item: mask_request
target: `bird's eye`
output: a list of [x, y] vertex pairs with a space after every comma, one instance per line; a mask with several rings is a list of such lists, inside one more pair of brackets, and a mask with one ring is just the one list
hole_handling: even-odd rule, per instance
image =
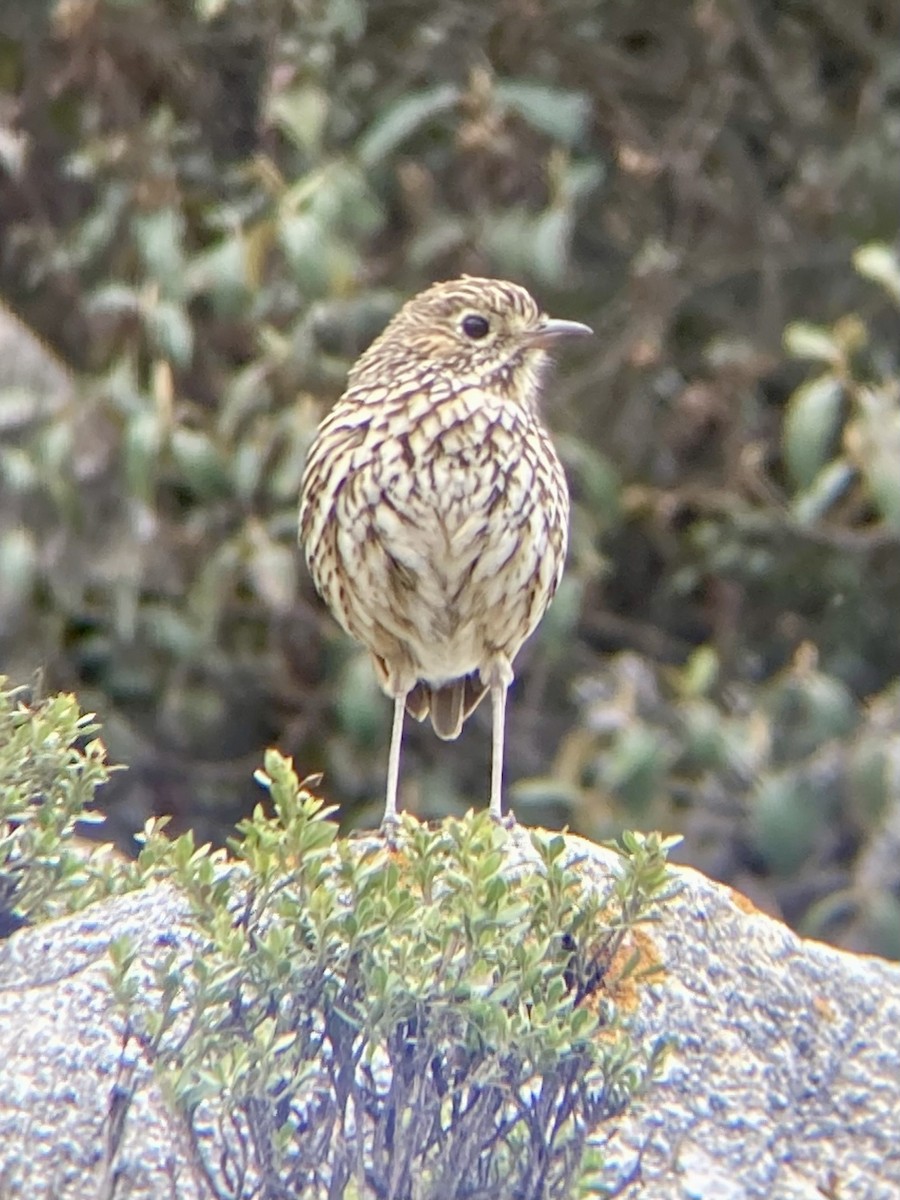
[[461, 327], [465, 335], [474, 340], [479, 340], [485, 337], [491, 328], [488, 319], [481, 315], [477, 314], [468, 314], [463, 319], [461, 323]]

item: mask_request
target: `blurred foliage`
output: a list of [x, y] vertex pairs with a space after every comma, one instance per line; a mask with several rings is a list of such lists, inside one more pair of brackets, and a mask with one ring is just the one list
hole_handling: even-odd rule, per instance
[[689, 860], [713, 876], [728, 879], [763, 907], [779, 912], [806, 934], [900, 958], [900, 686], [896, 681], [870, 701], [860, 702], [844, 683], [820, 670], [814, 648], [806, 644], [789, 665], [758, 684], [723, 680], [715, 654], [708, 646], [697, 650], [683, 667], [656, 668], [633, 652], [621, 652], [579, 686], [582, 720], [563, 740], [555, 762], [554, 787], [567, 789], [582, 820], [597, 832], [619, 829], [620, 822], [683, 830]]
[[[882, 811], [822, 799], [811, 828], [807, 801], [785, 801], [785, 772], [804, 776], [803, 795], [821, 794], [803, 773], [821, 751], [853, 759], [889, 728], [900, 662], [900, 430], [896, 166], [900, 152], [900, 1], [586, 0], [449, 0], [425, 12], [397, 0], [0, 0], [0, 667], [17, 682], [43, 667], [49, 689], [71, 691], [101, 716], [113, 759], [131, 765], [104, 793], [120, 841], [157, 811], [220, 842], [252, 802], [252, 772], [263, 746], [276, 743], [316, 771], [351, 822], [378, 808], [390, 714], [366, 664], [316, 602], [295, 551], [296, 495], [306, 444], [355, 357], [403, 298], [433, 279], [470, 271], [512, 276], [530, 285], [550, 312], [589, 320], [599, 337], [567, 360], [546, 407], [575, 493], [572, 545], [566, 585], [521, 661], [509, 719], [510, 776], [521, 815], [605, 835], [659, 805], [688, 836], [684, 853], [765, 903], [838, 939], [892, 952], [890, 915], [862, 924], [839, 901], [866, 873], [866, 895], [897, 899], [896, 881], [874, 867], [894, 803], [891, 781]], [[713, 662], [715, 682], [701, 697], [714, 741], [739, 737], [730, 695], [777, 728], [769, 706], [810, 655], [825, 686], [845, 698], [848, 727], [795, 747], [797, 761], [761, 756], [751, 785], [719, 775], [714, 854], [690, 832], [708, 823], [703, 788], [683, 785], [678, 673]], [[480, 711], [455, 746], [410, 728], [403, 782], [405, 803], [423, 813], [460, 811], [486, 794], [488, 715]], [[660, 692], [660, 714], [633, 723], [619, 663], [634, 662]], [[598, 765], [595, 688], [621, 697], [614, 755]]]
[[430, 829], [406, 814], [396, 840], [339, 838], [329, 810], [300, 784], [289, 760], [271, 750], [257, 779], [270, 793], [272, 817], [259, 805], [231, 841], [234, 858], [196, 844], [190, 832], [171, 842], [152, 821], [137, 866], [147, 879], [172, 881], [188, 895], [196, 945], [178, 945], [152, 970], [125, 938], [112, 946], [112, 985], [136, 1036], [182, 1118], [195, 1165], [213, 1196], [386, 1196], [440, 1200], [486, 1195], [502, 1200], [609, 1195], [603, 1167], [609, 1123], [652, 1084], [663, 1063], [668, 1039], [632, 1040], [628, 1033], [639, 986], [662, 971], [639, 932], [676, 888], [665, 863], [671, 839], [630, 833], [617, 848], [620, 860], [605, 889], [587, 885], [562, 836], [532, 833], [533, 860], [509, 863], [508, 834], [483, 811]]

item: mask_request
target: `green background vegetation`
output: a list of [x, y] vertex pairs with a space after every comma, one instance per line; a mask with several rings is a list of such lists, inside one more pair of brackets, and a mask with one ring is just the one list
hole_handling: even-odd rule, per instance
[[[575, 509], [567, 581], [539, 633], [522, 654], [509, 717], [509, 780], [519, 818], [607, 837], [627, 826], [685, 833], [679, 854], [812, 934], [900, 957], [900, 413], [898, 213], [900, 146], [900, 3], [748, 0], [451, 0], [437, 5], [351, 0], [0, 0], [0, 668], [15, 681], [73, 691], [100, 718], [111, 760], [128, 764], [104, 789], [113, 835], [123, 843], [156, 811], [220, 843], [259, 797], [252, 774], [270, 743], [292, 755], [301, 773], [325, 770], [324, 793], [352, 825], [379, 811], [390, 713], [366, 662], [317, 603], [296, 551], [296, 498], [306, 445], [354, 359], [402, 300], [429, 281], [467, 271], [513, 277], [529, 285], [549, 312], [590, 321], [599, 336], [567, 352], [545, 408], [572, 481]], [[410, 725], [404, 775], [405, 805], [428, 817], [487, 802], [488, 713], [480, 711], [455, 746]]]

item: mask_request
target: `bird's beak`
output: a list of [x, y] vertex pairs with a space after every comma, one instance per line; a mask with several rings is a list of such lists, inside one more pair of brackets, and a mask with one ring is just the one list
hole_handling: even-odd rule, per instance
[[532, 346], [543, 347], [553, 344], [560, 337], [574, 336], [593, 335], [593, 330], [585, 324], [575, 321], [560, 319], [545, 319], [536, 329], [529, 331], [523, 335], [523, 340]]

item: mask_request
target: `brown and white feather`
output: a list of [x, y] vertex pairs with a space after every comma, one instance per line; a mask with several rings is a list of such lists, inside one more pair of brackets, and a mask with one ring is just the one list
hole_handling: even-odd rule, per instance
[[[528, 292], [503, 281], [466, 278], [434, 286], [408, 303], [352, 368], [346, 391], [320, 425], [308, 455], [301, 490], [300, 537], [314, 584], [345, 631], [371, 651], [384, 690], [393, 696], [407, 695], [407, 708], [420, 720], [429, 715], [439, 736], [454, 738], [486, 689], [498, 662], [510, 665], [542, 617], [561, 580], [567, 547], [569, 496], [563, 469], [536, 407], [547, 354], [529, 335], [545, 319]], [[486, 316], [495, 334], [487, 344], [465, 338], [459, 321], [469, 311]]]

